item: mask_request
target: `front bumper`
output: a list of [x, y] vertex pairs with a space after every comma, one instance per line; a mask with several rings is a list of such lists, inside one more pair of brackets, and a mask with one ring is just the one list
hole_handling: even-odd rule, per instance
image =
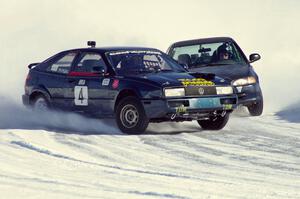
[[261, 89], [258, 83], [254, 84], [253, 84], [242, 86], [236, 86], [235, 88], [237, 92], [238, 100], [238, 104], [241, 105], [249, 105], [254, 103], [255, 102], [263, 100]]
[[151, 119], [156, 118], [171, 118], [175, 113], [177, 117], [181, 116], [187, 119], [190, 118], [194, 118], [207, 117], [208, 114], [217, 113], [221, 113], [225, 111], [231, 111], [237, 107], [237, 95], [230, 95], [228, 96], [212, 96], [193, 98], [194, 97], [189, 98], [185, 97], [186, 98], [161, 99], [153, 100], [142, 100], [143, 104], [147, 117]]

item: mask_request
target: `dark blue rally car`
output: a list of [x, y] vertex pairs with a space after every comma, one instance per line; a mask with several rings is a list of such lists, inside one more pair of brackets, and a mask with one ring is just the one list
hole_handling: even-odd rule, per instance
[[199, 39], [176, 42], [170, 46], [167, 52], [170, 56], [181, 64], [186, 65], [190, 71], [204, 73], [213, 73], [226, 79], [231, 82], [238, 92], [238, 104], [241, 105], [247, 106], [249, 113], [253, 116], [261, 115], [263, 111], [263, 97], [259, 82], [258, 76], [250, 64], [260, 59], [260, 55], [256, 53], [251, 54], [248, 59], [238, 45], [232, 38], [226, 37], [217, 37], [215, 38], [211, 38]]
[[197, 120], [200, 126], [204, 129], [218, 130], [223, 128], [226, 124], [230, 114], [237, 104], [237, 96], [229, 81], [209, 73], [198, 73], [188, 72], [180, 65], [164, 53], [156, 49], [150, 48], [126, 47], [111, 47], [95, 48], [95, 42], [87, 42], [92, 47], [64, 51], [57, 54], [40, 63], [35, 63], [28, 66], [30, 70], [26, 80], [25, 91], [23, 98], [23, 103], [39, 110], [45, 110], [52, 108], [82, 113], [97, 117], [115, 117], [118, 126], [123, 133], [136, 134], [143, 133], [147, 127], [149, 122], [178, 121], [184, 121]]

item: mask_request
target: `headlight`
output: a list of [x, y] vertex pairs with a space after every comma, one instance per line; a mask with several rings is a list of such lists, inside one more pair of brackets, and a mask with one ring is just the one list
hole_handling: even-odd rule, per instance
[[185, 89], [183, 88], [167, 88], [163, 91], [165, 92], [165, 96], [168, 97], [174, 97], [185, 96]]
[[226, 86], [228, 87], [216, 87], [217, 94], [220, 95], [233, 94], [233, 88], [230, 86]]
[[234, 81], [233, 81], [232, 85], [236, 86], [240, 86], [249, 84], [253, 84], [257, 82], [256, 81], [255, 77], [251, 76], [248, 77], [239, 79], [238, 79]]

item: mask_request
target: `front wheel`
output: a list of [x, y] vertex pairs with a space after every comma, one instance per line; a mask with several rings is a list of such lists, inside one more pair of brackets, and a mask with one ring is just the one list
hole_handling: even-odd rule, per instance
[[227, 113], [223, 116], [219, 116], [213, 117], [207, 120], [198, 120], [198, 124], [202, 127], [203, 130], [220, 130], [225, 127], [229, 119], [229, 113]]
[[258, 101], [253, 104], [252, 104], [247, 107], [249, 112], [251, 116], [260, 116], [263, 112], [263, 100], [259, 101]]
[[123, 99], [122, 99], [117, 106], [116, 113], [116, 121], [119, 128], [123, 133], [130, 134], [142, 134], [146, 129], [149, 123], [149, 120], [146, 115], [143, 107], [139, 100], [135, 97], [127, 97]]

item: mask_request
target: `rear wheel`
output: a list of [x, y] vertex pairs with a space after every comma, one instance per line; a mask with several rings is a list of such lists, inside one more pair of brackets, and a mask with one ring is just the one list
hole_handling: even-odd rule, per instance
[[258, 101], [248, 106], [247, 107], [249, 112], [251, 116], [260, 116], [263, 112], [263, 100], [259, 101]]
[[36, 97], [35, 98], [32, 105], [33, 105], [33, 110], [36, 111], [47, 111], [49, 108], [49, 104], [45, 97], [41, 95], [39, 95]]
[[130, 134], [142, 134], [146, 129], [149, 123], [149, 120], [146, 115], [143, 107], [139, 100], [135, 97], [129, 96], [131, 97], [126, 97], [121, 100], [117, 106], [116, 111], [116, 121], [119, 128], [123, 133]]
[[198, 124], [202, 127], [203, 130], [220, 130], [225, 127], [229, 119], [229, 113], [227, 113], [223, 116], [220, 116], [212, 117], [208, 120], [198, 120]]

